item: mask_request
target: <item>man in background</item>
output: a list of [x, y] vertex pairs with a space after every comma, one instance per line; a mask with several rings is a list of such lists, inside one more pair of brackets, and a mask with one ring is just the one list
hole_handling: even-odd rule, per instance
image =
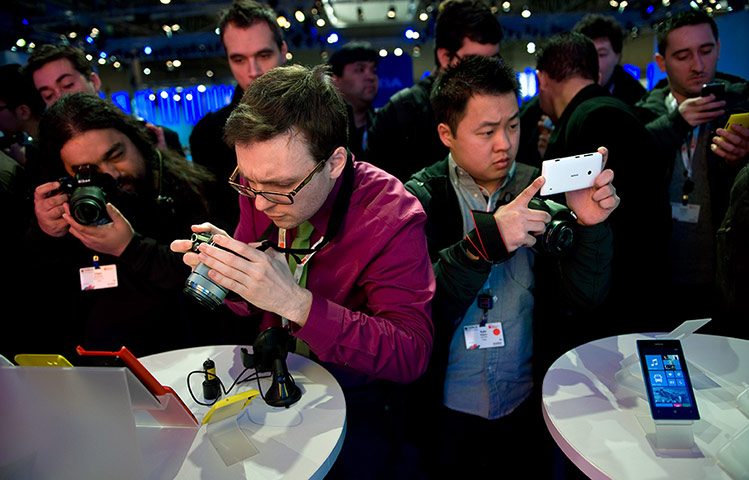
[[469, 55], [498, 56], [503, 33], [499, 22], [488, 6], [480, 0], [448, 0], [440, 4], [435, 29], [435, 55], [436, 71], [409, 88], [397, 92], [378, 112], [368, 134], [368, 158], [382, 168], [405, 182], [417, 171], [445, 157], [448, 151], [438, 137], [437, 124], [429, 98], [436, 78], [444, 69], [455, 64], [463, 57]]
[[[745, 81], [716, 72], [720, 49], [717, 24], [705, 12], [689, 10], [670, 17], [658, 26], [656, 62], [661, 70], [667, 73], [668, 84], [652, 90], [636, 105], [638, 113], [655, 139], [661, 156], [665, 162], [663, 188], [667, 189], [673, 219], [668, 250], [668, 261], [670, 276], [664, 296], [669, 307], [668, 315], [676, 320], [710, 317], [716, 312], [715, 289], [715, 235], [728, 207], [729, 195], [738, 170], [746, 163], [749, 150], [749, 130], [736, 125], [729, 132], [722, 128], [731, 114], [749, 111], [749, 87]], [[702, 97], [702, 85], [713, 82], [720, 83], [726, 92], [722, 99], [710, 94]], [[715, 322], [707, 328], [717, 328]]]
[[630, 74], [620, 65], [623, 45], [623, 36], [621, 26], [616, 20], [611, 17], [598, 14], [587, 14], [575, 26], [573, 31], [581, 33], [591, 39], [595, 45], [598, 56], [600, 77], [598, 83], [605, 89], [628, 105], [633, 105], [646, 93], [646, 89]]
[[[48, 107], [52, 105], [65, 94], [84, 93], [99, 96], [102, 85], [100, 77], [94, 70], [84, 51], [68, 45], [45, 44], [35, 49], [29, 58], [23, 72], [31, 79], [42, 98]], [[145, 124], [156, 136], [159, 148], [164, 149], [169, 148], [183, 156], [185, 156], [177, 133], [167, 128], [149, 124]]]
[[[595, 45], [588, 37], [576, 32], [565, 32], [550, 37], [539, 50], [537, 61], [539, 104], [555, 125], [545, 153], [545, 160], [590, 153], [602, 145], [608, 149], [607, 167], [614, 171], [618, 193], [623, 203], [609, 218], [614, 237], [614, 257], [612, 267], [612, 292], [603, 308], [609, 321], [601, 323], [593, 316], [583, 329], [575, 329], [574, 334], [560, 325], [548, 325], [547, 331], [558, 328], [557, 335], [544, 338], [550, 343], [540, 350], [547, 354], [549, 363], [569, 349], [586, 341], [627, 330], [636, 331], [656, 325], [653, 320], [663, 320], [650, 310], [643, 316], [642, 305], [657, 305], [665, 269], [664, 261], [669, 217], [668, 207], [662, 182], [664, 168], [648, 131], [625, 103], [609, 94], [597, 81], [599, 64]], [[639, 302], [631, 302], [634, 296]]]
[[368, 42], [350, 42], [331, 55], [329, 62], [332, 72], [333, 81], [346, 102], [349, 116], [349, 148], [358, 160], [365, 160], [364, 153], [367, 146], [367, 129], [372, 123], [375, 113], [372, 104], [378, 92], [379, 86], [379, 81], [377, 73], [378, 57], [377, 53]]
[[195, 125], [189, 139], [191, 152], [193, 161], [208, 168], [215, 176], [217, 182], [206, 194], [215, 206], [214, 210], [218, 216], [213, 219], [215, 224], [224, 229], [231, 229], [236, 226], [239, 216], [239, 208], [235, 193], [224, 184], [236, 166], [236, 155], [233, 149], [224, 142], [224, 126], [229, 116], [241, 99], [248, 86], [259, 77], [271, 69], [284, 64], [286, 60], [287, 48], [281, 28], [277, 24], [275, 12], [268, 6], [251, 0], [237, 0], [227, 9], [222, 12], [218, 24], [220, 39], [226, 51], [227, 61], [237, 84], [230, 104], [214, 112], [208, 113]]

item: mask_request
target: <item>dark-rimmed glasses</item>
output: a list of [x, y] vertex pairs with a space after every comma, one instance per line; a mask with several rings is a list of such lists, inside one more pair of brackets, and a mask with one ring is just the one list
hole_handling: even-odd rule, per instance
[[239, 183], [239, 168], [237, 166], [228, 181], [229, 185], [240, 194], [254, 199], [259, 195], [270, 202], [278, 204], [290, 205], [294, 203], [294, 198], [303, 187], [310, 182], [314, 175], [322, 169], [327, 159], [327, 157], [317, 163], [313, 170], [289, 193], [272, 192], [256, 190], [251, 187]]

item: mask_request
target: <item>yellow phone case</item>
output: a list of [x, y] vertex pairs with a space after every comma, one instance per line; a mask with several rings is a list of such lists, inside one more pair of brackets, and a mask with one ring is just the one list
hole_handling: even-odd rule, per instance
[[256, 390], [250, 390], [225, 398], [217, 402], [208, 412], [203, 419], [202, 423], [205, 424], [213, 423], [238, 414], [243, 409], [260, 393]]
[[725, 129], [730, 131], [730, 127], [735, 124], [739, 125], [745, 128], [749, 128], [749, 113], [739, 113], [735, 114], [732, 114], [729, 118], [724, 128]]
[[51, 367], [73, 367], [73, 365], [64, 357], [60, 355], [50, 354], [17, 354], [14, 358], [15, 362], [20, 366]]

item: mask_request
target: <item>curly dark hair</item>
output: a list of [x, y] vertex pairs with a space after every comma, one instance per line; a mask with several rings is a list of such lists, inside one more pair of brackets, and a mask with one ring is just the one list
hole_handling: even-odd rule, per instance
[[503, 31], [501, 25], [487, 4], [480, 0], [446, 0], [441, 3], [435, 26], [435, 63], [439, 66], [436, 50], [444, 47], [452, 56], [462, 47], [465, 37], [480, 44], [499, 44], [503, 38]]
[[133, 143], [145, 161], [148, 172], [152, 176], [161, 167], [180, 183], [186, 186], [188, 190], [202, 198], [206, 184], [215, 178], [203, 167], [192, 162], [172, 151], [159, 152], [155, 134], [146, 128], [144, 122], [124, 113], [113, 104], [96, 96], [85, 93], [76, 93], [63, 96], [45, 111], [40, 123], [39, 145], [47, 160], [57, 165], [62, 165], [60, 153], [64, 145], [73, 138], [90, 130], [114, 129], [126, 135]]
[[49, 62], [63, 58], [69, 60], [75, 69], [88, 79], [95, 72], [91, 62], [87, 59], [84, 51], [75, 47], [69, 45], [49, 44], [44, 44], [35, 49], [32, 53], [23, 69], [23, 74], [31, 78], [34, 72]]
[[600, 38], [608, 38], [611, 44], [613, 51], [617, 54], [622, 53], [623, 43], [623, 35], [621, 26], [613, 17], [599, 14], [587, 14], [574, 26], [573, 31], [580, 33], [593, 40]]

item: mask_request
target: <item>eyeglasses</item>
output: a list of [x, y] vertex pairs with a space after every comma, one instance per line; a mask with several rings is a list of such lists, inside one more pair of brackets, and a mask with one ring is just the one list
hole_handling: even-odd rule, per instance
[[294, 203], [294, 198], [303, 187], [310, 182], [314, 175], [321, 170], [327, 160], [327, 157], [317, 163], [313, 170], [289, 193], [271, 192], [257, 190], [245, 185], [239, 184], [239, 168], [237, 166], [228, 181], [229, 185], [240, 194], [254, 199], [259, 195], [270, 202], [278, 204], [290, 205]]

